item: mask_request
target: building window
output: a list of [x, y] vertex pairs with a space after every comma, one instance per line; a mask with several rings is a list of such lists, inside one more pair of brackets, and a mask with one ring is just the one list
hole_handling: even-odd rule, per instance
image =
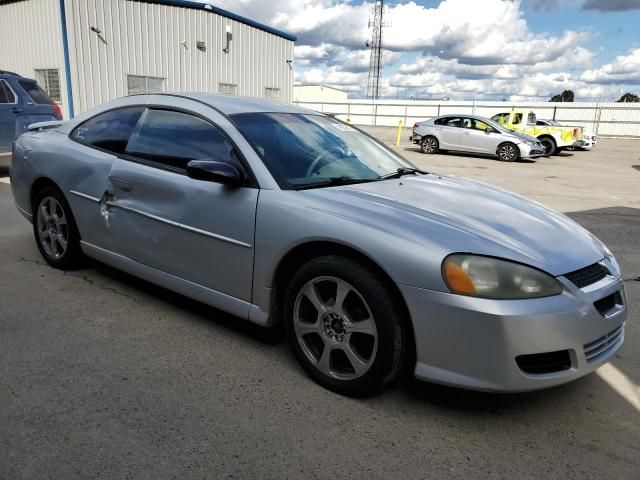
[[265, 90], [265, 97], [266, 99], [275, 100], [280, 100], [280, 89], [278, 88], [266, 87]]
[[131, 95], [140, 94], [159, 93], [164, 91], [164, 79], [165, 78], [133, 75], [127, 75], [128, 94]]
[[219, 83], [218, 89], [219, 93], [227, 95], [236, 95], [237, 93], [237, 86], [236, 84], [224, 83]]
[[59, 77], [59, 69], [35, 69], [35, 78], [37, 82], [41, 87], [49, 96], [53, 100], [57, 102], [61, 102], [60, 84]]

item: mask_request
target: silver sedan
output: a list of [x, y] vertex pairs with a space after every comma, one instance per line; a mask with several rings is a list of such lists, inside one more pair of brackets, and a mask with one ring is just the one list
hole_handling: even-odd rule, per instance
[[623, 344], [626, 298], [615, 257], [599, 240], [566, 217], [525, 198], [476, 181], [420, 171], [389, 148], [355, 128], [312, 111], [255, 99], [197, 94], [137, 95], [113, 101], [66, 123], [35, 125], [16, 140], [10, 178], [17, 208], [32, 224], [36, 243], [44, 259], [54, 268], [73, 269], [87, 256], [260, 325], [269, 327], [283, 322], [294, 355], [309, 375], [321, 385], [343, 394], [364, 395], [380, 390], [407, 368], [420, 379], [479, 390], [521, 391], [545, 388], [581, 377], [609, 360]]
[[456, 151], [496, 156], [500, 160], [510, 162], [520, 159], [529, 159], [542, 156], [545, 152], [544, 146], [535, 138], [524, 134], [507, 129], [501, 125], [487, 118], [471, 115], [447, 115], [414, 124], [411, 140], [415, 143], [419, 144], [423, 153], [432, 154], [442, 151]]

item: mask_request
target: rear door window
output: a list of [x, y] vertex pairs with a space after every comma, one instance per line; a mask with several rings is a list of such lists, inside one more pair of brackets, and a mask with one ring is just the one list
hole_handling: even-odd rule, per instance
[[24, 80], [19, 80], [18, 82], [35, 104], [43, 104], [50, 105], [54, 103], [47, 93], [34, 81]]
[[0, 80], [0, 103], [9, 104], [15, 103], [16, 100], [13, 92], [5, 80]]
[[450, 127], [461, 128], [462, 126], [462, 119], [457, 117], [448, 117], [443, 123], [443, 125]]
[[74, 129], [71, 134], [71, 138], [76, 141], [85, 145], [105, 150], [111, 153], [120, 154], [124, 153], [129, 139], [146, 107], [130, 107], [112, 110], [99, 114], [83, 123]]
[[132, 135], [126, 148], [126, 154], [175, 169], [184, 170], [189, 161], [206, 159], [210, 160], [231, 162], [233, 155], [233, 146], [218, 129], [208, 122], [193, 115], [181, 112], [167, 110], [149, 109], [145, 113], [136, 130]]

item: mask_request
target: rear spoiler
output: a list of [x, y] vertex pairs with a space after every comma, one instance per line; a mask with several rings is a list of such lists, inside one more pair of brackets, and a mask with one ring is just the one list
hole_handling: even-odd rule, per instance
[[62, 125], [65, 121], [59, 120], [57, 121], [51, 121], [39, 122], [31, 124], [27, 127], [28, 131], [39, 131], [43, 130], [56, 128]]

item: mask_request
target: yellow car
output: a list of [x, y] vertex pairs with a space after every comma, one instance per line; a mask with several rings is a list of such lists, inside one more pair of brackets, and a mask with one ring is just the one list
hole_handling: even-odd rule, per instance
[[521, 132], [536, 138], [541, 142], [545, 149], [545, 155], [553, 155], [560, 151], [569, 147], [578, 147], [583, 137], [583, 131], [582, 127], [572, 126], [563, 126], [537, 125], [535, 113], [514, 109], [509, 112], [505, 112], [494, 115], [491, 119], [509, 129], [517, 132]]

